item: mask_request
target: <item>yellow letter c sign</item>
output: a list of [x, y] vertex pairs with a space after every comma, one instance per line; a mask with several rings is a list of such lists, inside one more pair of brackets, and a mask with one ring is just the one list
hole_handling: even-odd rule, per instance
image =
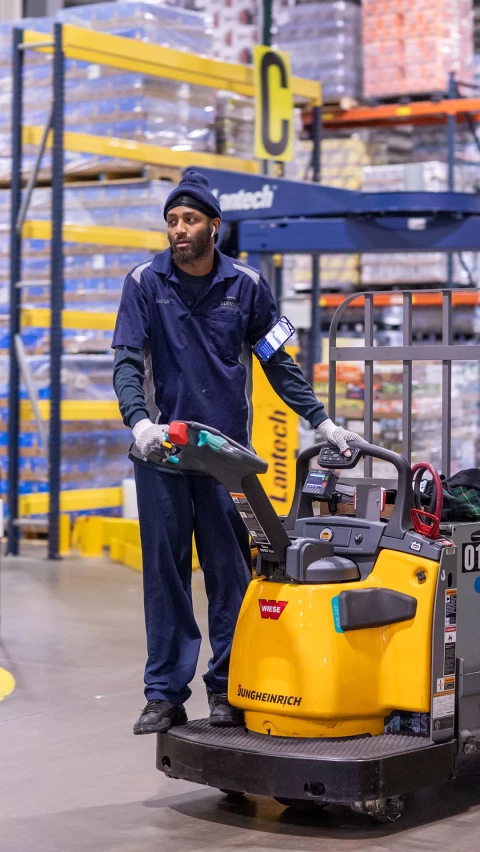
[[293, 103], [290, 79], [290, 61], [287, 53], [264, 46], [254, 46], [256, 109], [255, 134], [255, 156], [261, 159], [269, 159], [283, 161], [291, 161], [293, 153]]

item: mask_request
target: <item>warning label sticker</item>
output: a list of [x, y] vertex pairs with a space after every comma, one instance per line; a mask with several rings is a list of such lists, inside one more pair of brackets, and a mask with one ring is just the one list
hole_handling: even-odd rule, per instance
[[444, 677], [453, 676], [455, 672], [456, 646], [456, 621], [457, 599], [457, 589], [447, 589], [445, 592], [445, 616], [444, 639]]
[[456, 625], [457, 594], [457, 589], [447, 589], [445, 593], [446, 595], [445, 620], [445, 626], [447, 627]]
[[250, 535], [260, 552], [267, 553], [275, 553], [265, 532], [244, 493], [231, 493], [232, 500], [236, 505], [236, 507], [246, 526]]
[[454, 641], [450, 644], [445, 643], [444, 650], [444, 675], [450, 675], [454, 674], [455, 670], [455, 643]]
[[437, 679], [437, 693], [445, 692], [450, 691], [455, 689], [455, 676], [448, 676], [450, 677], [440, 678]]
[[438, 719], [454, 715], [454, 707], [455, 699], [453, 693], [436, 693], [433, 695], [432, 708], [432, 715], [434, 719]]
[[450, 627], [445, 627], [445, 642], [447, 643], [456, 642], [456, 629], [455, 625]]

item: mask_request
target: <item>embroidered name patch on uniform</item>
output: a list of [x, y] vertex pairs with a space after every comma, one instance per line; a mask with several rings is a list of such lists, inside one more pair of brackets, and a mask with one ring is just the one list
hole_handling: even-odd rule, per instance
[[227, 298], [221, 300], [220, 305], [220, 307], [225, 308], [237, 308], [239, 303], [236, 297], [225, 297]]

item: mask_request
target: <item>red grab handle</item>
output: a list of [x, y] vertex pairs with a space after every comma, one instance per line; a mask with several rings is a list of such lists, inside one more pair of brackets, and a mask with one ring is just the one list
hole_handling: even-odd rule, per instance
[[443, 506], [443, 496], [442, 483], [437, 470], [429, 462], [422, 462], [412, 466], [412, 472], [414, 484], [418, 473], [419, 475], [427, 470], [431, 473], [435, 489], [435, 508], [433, 513], [417, 508], [412, 509], [410, 513], [411, 518], [415, 531], [432, 539], [437, 539], [440, 535], [440, 525]]
[[416, 533], [420, 534], [432, 539], [438, 539], [440, 536], [440, 522], [437, 516], [422, 510], [420, 510], [413, 508], [410, 512], [411, 519]]

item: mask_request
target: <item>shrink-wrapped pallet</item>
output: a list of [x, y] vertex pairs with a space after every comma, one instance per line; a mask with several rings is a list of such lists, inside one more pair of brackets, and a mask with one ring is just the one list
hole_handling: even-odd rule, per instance
[[369, 98], [385, 98], [406, 95], [429, 95], [434, 92], [445, 92], [448, 88], [449, 73], [454, 72], [459, 82], [471, 82], [473, 78], [473, 16], [471, 0], [391, 0], [363, 0], [362, 8], [364, 79], [364, 95]]

